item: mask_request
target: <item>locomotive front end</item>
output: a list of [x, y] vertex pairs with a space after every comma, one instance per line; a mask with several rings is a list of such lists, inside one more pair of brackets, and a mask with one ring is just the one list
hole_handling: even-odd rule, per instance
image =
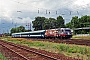
[[66, 37], [65, 35], [66, 38], [71, 38], [72, 36], [72, 34], [71, 29], [67, 28], [65, 30]]
[[72, 33], [70, 28], [61, 28], [57, 29], [57, 37], [60, 38], [71, 38], [72, 37]]

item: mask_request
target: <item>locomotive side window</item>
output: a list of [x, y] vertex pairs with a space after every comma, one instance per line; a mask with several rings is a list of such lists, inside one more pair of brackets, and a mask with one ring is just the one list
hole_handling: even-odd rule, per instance
[[64, 32], [64, 30], [61, 31]]
[[61, 31], [61, 34], [65, 33], [64, 32], [63, 28]]

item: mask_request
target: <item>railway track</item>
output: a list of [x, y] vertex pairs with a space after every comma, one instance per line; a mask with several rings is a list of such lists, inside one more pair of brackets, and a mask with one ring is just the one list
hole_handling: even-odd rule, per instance
[[[0, 50], [1, 52], [4, 53], [4, 56], [6, 56], [6, 58], [10, 58], [11, 60], [81, 60], [81, 59], [75, 59], [75, 58], [68, 57], [63, 55], [63, 54], [56, 54], [56, 53], [51, 53], [51, 52], [48, 52], [43, 50], [38, 50], [33, 48], [29, 48], [30, 47], [22, 46], [22, 45], [15, 44], [10, 42], [6, 42], [6, 41], [0, 40]], [[5, 53], [4, 53], [5, 52]]]
[[35, 41], [45, 41], [58, 43], [63, 43], [70, 44], [83, 45], [90, 46], [90, 40], [86, 40], [80, 39], [76, 40], [78, 39], [33, 39], [27, 38], [27, 39]]

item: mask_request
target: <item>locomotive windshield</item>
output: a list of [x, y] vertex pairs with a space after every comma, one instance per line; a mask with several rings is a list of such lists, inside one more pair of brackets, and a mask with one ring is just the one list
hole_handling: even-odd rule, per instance
[[67, 32], [71, 32], [71, 30], [64, 30]]

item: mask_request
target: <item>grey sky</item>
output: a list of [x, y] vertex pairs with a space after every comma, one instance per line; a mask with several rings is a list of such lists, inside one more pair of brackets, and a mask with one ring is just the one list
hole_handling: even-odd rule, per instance
[[[77, 16], [81, 17], [83, 15], [90, 15], [90, 1], [88, 0], [0, 0], [0, 33], [7, 32], [13, 27], [22, 25], [27, 29], [26, 24], [31, 22], [33, 21], [35, 17], [39, 16], [43, 16], [48, 18], [51, 17], [55, 18], [60, 15], [63, 16], [64, 20], [65, 18], [65, 23], [68, 23], [71, 19], [72, 16]], [[39, 13], [38, 15], [38, 11], [39, 9]], [[46, 11], [47, 9], [47, 13], [46, 15]], [[57, 10], [57, 15], [56, 13]], [[50, 15], [49, 13], [50, 11]], [[21, 18], [23, 19], [20, 19]]]

